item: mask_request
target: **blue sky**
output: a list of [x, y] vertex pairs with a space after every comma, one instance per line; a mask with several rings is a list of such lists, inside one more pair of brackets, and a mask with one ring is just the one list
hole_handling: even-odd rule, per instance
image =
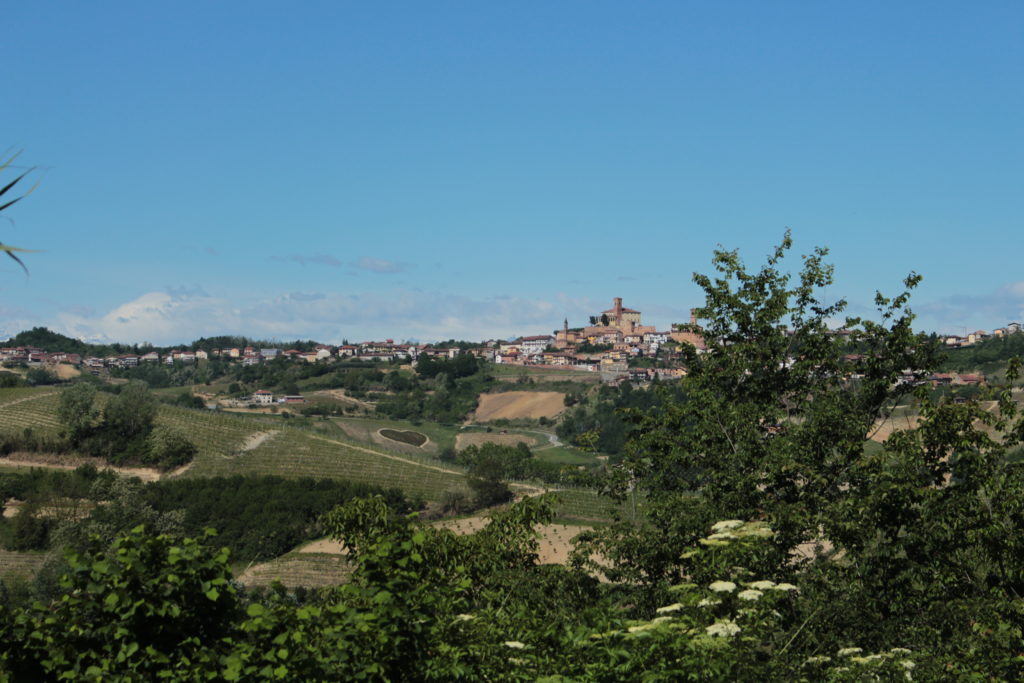
[[706, 270], [716, 245], [737, 249], [756, 266], [789, 226], [798, 256], [821, 244], [830, 247], [838, 275], [827, 297], [849, 299], [853, 313], [865, 313], [876, 289], [894, 293], [911, 269], [926, 278], [913, 299], [922, 329], [961, 332], [1024, 318], [1021, 215], [1024, 208], [1024, 5], [1018, 2], [711, 3], [699, 2], [585, 3], [174, 2], [14, 3], [3, 8], [5, 81], [0, 150], [22, 151], [19, 164], [39, 166], [40, 188], [0, 222], [0, 241], [45, 251], [27, 256], [29, 279], [12, 262], [0, 264], [0, 337], [39, 323], [82, 338], [168, 344], [216, 334], [318, 340], [482, 338], [541, 333], [605, 309], [616, 295], [661, 328], [683, 319], [702, 300], [690, 274]]

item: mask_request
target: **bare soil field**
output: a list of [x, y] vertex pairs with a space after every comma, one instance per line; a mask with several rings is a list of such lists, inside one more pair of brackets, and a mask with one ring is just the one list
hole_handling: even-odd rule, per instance
[[565, 410], [563, 392], [554, 392], [511, 391], [494, 394], [481, 394], [479, 405], [474, 415], [474, 421], [483, 422], [499, 419], [538, 419], [542, 417], [551, 418], [556, 416]]
[[61, 363], [47, 368], [62, 380], [67, 380], [75, 378], [81, 375], [81, 371], [69, 364]]
[[905, 417], [892, 417], [884, 420], [880, 420], [876, 423], [870, 436], [871, 440], [880, 443], [884, 442], [894, 431], [910, 429], [917, 427], [919, 420], [918, 416], [909, 416]]
[[514, 446], [520, 442], [525, 442], [528, 446], [533, 447], [539, 445], [537, 440], [534, 436], [513, 433], [507, 434], [480, 432], [463, 432], [456, 435], [455, 447], [458, 452], [472, 445], [480, 446], [486, 443], [492, 443], [500, 445]]
[[[540, 564], [565, 564], [572, 549], [571, 540], [577, 535], [592, 528], [591, 527], [559, 524], [548, 524], [535, 527], [539, 535], [539, 546], [538, 555]], [[488, 518], [480, 516], [454, 520], [446, 520], [436, 523], [435, 526], [451, 529], [456, 534], [467, 534], [476, 532], [486, 526]]]

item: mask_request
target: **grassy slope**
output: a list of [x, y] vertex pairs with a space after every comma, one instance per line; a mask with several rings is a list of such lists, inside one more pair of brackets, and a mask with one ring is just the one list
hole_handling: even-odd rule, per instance
[[248, 587], [267, 586], [278, 580], [285, 586], [324, 587], [337, 585], [344, 582], [351, 573], [351, 566], [345, 557], [334, 554], [320, 553], [305, 553], [293, 551], [275, 559], [247, 568], [239, 574], [239, 581]]
[[[273, 474], [290, 477], [310, 476], [354, 480], [385, 486], [398, 486], [410, 494], [437, 501], [446, 489], [465, 489], [465, 476], [456, 468], [439, 463], [428, 455], [413, 455], [410, 447], [391, 449], [348, 437], [337, 427], [328, 423], [314, 425], [329, 430], [324, 432], [287, 426], [284, 420], [189, 409], [160, 405], [157, 423], [178, 428], [198, 446], [199, 453], [193, 464], [182, 476], [189, 477], [240, 474]], [[0, 390], [0, 429], [19, 429], [30, 427], [38, 431], [57, 432], [55, 413], [60, 391], [52, 388]], [[592, 521], [608, 520], [607, 503], [592, 492], [573, 490], [562, 492], [563, 502], [559, 507], [559, 518]], [[425, 423], [414, 425], [402, 421], [351, 419], [371, 431], [384, 427], [415, 430], [429, 435], [434, 446], [453, 444], [457, 428]], [[263, 432], [274, 432], [270, 437], [251, 450], [243, 450], [252, 437]], [[563, 456], [555, 449], [550, 449], [552, 456]]]
[[26, 580], [31, 578], [47, 560], [47, 553], [35, 552], [14, 552], [0, 549], [0, 579], [7, 581], [13, 580]]

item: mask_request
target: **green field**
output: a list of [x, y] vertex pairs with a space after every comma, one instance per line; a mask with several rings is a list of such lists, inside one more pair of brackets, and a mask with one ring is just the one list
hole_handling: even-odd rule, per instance
[[[193, 477], [241, 474], [262, 474], [298, 477], [308, 476], [351, 480], [388, 487], [398, 487], [411, 495], [436, 502], [447, 489], [466, 489], [464, 476], [459, 467], [442, 464], [429, 454], [454, 445], [457, 427], [426, 423], [414, 424], [404, 421], [355, 418], [336, 418], [325, 421], [311, 421], [308, 427], [291, 426], [288, 421], [277, 417], [198, 410], [161, 404], [156, 423], [178, 429], [197, 445], [198, 453], [194, 461], [180, 476]], [[55, 417], [60, 391], [52, 388], [0, 389], [0, 429], [31, 429], [56, 433], [59, 427]], [[571, 490], [563, 493], [558, 513], [561, 518], [591, 522], [609, 519], [607, 502], [591, 491]], [[389, 442], [394, 448], [377, 444], [370, 435], [382, 428], [415, 431], [427, 435], [431, 441], [419, 448], [397, 442]], [[589, 456], [564, 447], [537, 450], [537, 457], [567, 464], [585, 464], [592, 461]], [[342, 431], [339, 421], [355, 427], [354, 436]]]
[[628, 500], [624, 503], [616, 503], [608, 498], [598, 495], [595, 491], [583, 489], [551, 489], [557, 493], [559, 500], [555, 508], [556, 522], [563, 523], [577, 523], [584, 522], [590, 524], [607, 522], [611, 520], [613, 512], [617, 512], [623, 519], [632, 520], [642, 518], [642, 497], [638, 497], [636, 501], [635, 512], [632, 500]]
[[509, 435], [520, 436], [522, 441], [538, 454], [543, 449], [550, 446], [550, 442], [546, 436], [537, 430], [529, 430], [512, 427], [489, 427], [481, 425], [467, 425], [460, 432], [465, 434], [472, 433], [487, 433], [497, 435]]
[[592, 465], [597, 461], [595, 456], [571, 447], [563, 446], [556, 446], [554, 447], [536, 449], [534, 452], [535, 457], [539, 460], [566, 465]]
[[403, 457], [374, 451], [300, 430], [287, 428], [278, 431], [253, 449], [231, 454], [201, 454], [182, 476], [191, 477], [242, 474], [280, 475], [290, 477], [321, 477], [350, 480], [388, 487], [398, 487], [409, 494], [436, 501], [445, 490], [464, 488], [464, 477], [459, 471], [444, 471], [440, 468]]
[[0, 579], [7, 581], [14, 580], [27, 580], [34, 576], [47, 559], [47, 554], [42, 552], [20, 552], [8, 551], [0, 549]]
[[41, 434], [58, 434], [59, 424], [56, 417], [56, 410], [59, 399], [59, 390], [49, 387], [19, 388], [0, 389], [0, 430], [6, 431], [23, 429], [28, 427]]
[[266, 587], [277, 581], [287, 587], [321, 587], [336, 586], [346, 581], [351, 572], [352, 567], [345, 557], [336, 554], [291, 552], [268, 562], [248, 568], [243, 572], [239, 572], [239, 580], [248, 587]]

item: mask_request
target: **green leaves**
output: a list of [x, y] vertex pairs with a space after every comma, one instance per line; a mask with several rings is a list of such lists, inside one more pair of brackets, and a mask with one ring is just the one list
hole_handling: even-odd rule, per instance
[[[38, 182], [21, 196], [10, 198], [7, 194], [13, 190], [16, 185], [23, 180], [35, 169], [31, 168], [19, 174], [0, 189], [0, 213], [30, 194], [38, 187]], [[14, 247], [0, 243], [0, 251], [4, 251], [12, 259], [21, 266], [28, 276], [28, 270], [24, 263], [15, 253], [28, 253], [30, 250]], [[15, 153], [0, 162], [0, 174], [11, 167], [20, 153]]]

